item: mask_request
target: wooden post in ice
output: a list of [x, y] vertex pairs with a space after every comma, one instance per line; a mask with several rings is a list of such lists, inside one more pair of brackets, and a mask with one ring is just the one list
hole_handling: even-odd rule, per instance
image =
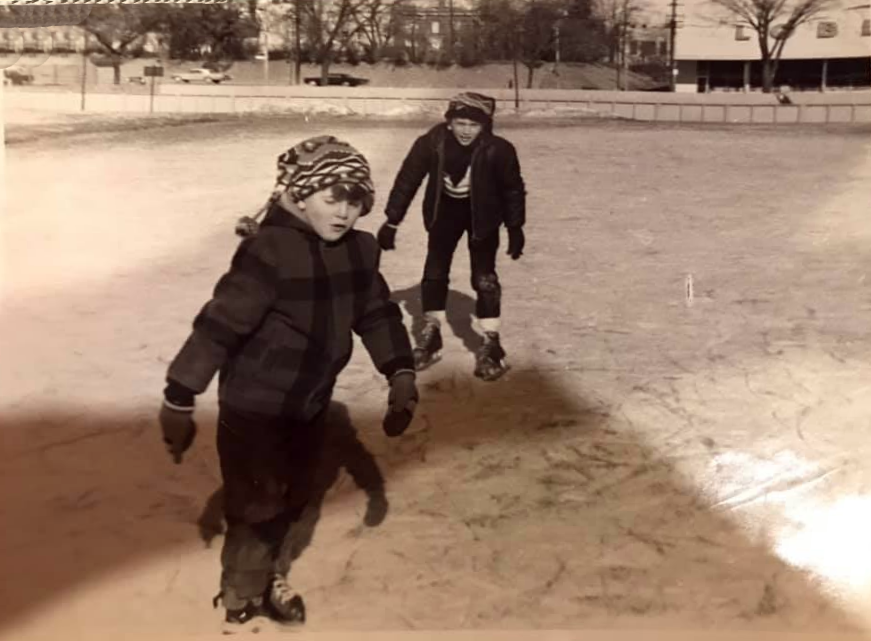
[[691, 273], [686, 275], [685, 280], [685, 299], [687, 307], [692, 307], [694, 298], [693, 277]]

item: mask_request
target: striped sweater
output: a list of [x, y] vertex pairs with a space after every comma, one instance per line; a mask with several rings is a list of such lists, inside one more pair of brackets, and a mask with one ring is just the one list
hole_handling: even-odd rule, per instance
[[240, 242], [228, 272], [219, 279], [212, 297], [194, 319], [192, 332], [170, 365], [167, 375], [167, 399], [184, 402], [184, 390], [196, 395], [203, 392], [218, 372], [220, 406], [253, 420], [312, 420], [329, 401], [337, 377], [351, 358], [354, 332], [360, 337], [376, 368], [388, 379], [399, 369], [413, 369], [411, 345], [398, 305], [390, 300], [390, 289], [379, 271], [380, 251], [373, 235], [353, 229], [337, 242], [325, 242], [303, 222], [276, 204], [267, 214], [257, 234]]

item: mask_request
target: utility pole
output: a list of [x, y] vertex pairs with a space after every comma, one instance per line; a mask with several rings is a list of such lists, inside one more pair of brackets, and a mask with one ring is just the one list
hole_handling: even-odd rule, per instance
[[452, 61], [454, 59], [455, 49], [455, 42], [454, 19], [454, 4], [453, 0], [449, 0], [449, 47], [450, 45], [449, 54]]
[[677, 70], [675, 66], [675, 50], [677, 26], [677, 14], [678, 0], [671, 0], [671, 17], [669, 23], [669, 72], [670, 92], [676, 92], [676, 80]]
[[295, 70], [295, 78], [296, 84], [301, 84], [301, 37], [300, 33], [301, 29], [301, 0], [295, 0], [295, 26], [294, 30], [295, 34], [295, 54], [294, 58]]

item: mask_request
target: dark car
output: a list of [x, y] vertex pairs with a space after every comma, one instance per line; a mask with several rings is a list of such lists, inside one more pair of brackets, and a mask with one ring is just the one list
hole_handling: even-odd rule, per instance
[[350, 86], [359, 86], [369, 83], [369, 79], [358, 77], [345, 73], [329, 73], [326, 84], [320, 76], [305, 77], [304, 81], [306, 85], [321, 86], [327, 85]]

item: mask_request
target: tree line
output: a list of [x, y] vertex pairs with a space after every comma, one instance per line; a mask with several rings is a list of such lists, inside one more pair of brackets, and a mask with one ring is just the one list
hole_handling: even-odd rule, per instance
[[[473, 0], [471, 9], [432, 14], [433, 1], [404, 0], [247, 0], [225, 4], [183, 4], [95, 5], [82, 25], [92, 48], [104, 62], [116, 68], [115, 81], [120, 83], [120, 65], [125, 58], [142, 55], [145, 38], [156, 38], [162, 54], [177, 60], [198, 60], [216, 68], [227, 68], [235, 61], [262, 55], [261, 41], [282, 43], [268, 52], [271, 59], [284, 58], [319, 64], [324, 78], [335, 61], [372, 63], [388, 60], [398, 65], [418, 64], [475, 66], [484, 62], [513, 60], [526, 67], [526, 86], [532, 86], [535, 70], [547, 62], [607, 62], [624, 67], [630, 29], [641, 22], [648, 9], [667, 9], [668, 0]], [[785, 43], [799, 26], [836, 5], [839, 0], [707, 0], [721, 15], [756, 32], [763, 65], [764, 90], [770, 91]], [[447, 33], [439, 29], [440, 46], [433, 46], [432, 22], [446, 23]]]

